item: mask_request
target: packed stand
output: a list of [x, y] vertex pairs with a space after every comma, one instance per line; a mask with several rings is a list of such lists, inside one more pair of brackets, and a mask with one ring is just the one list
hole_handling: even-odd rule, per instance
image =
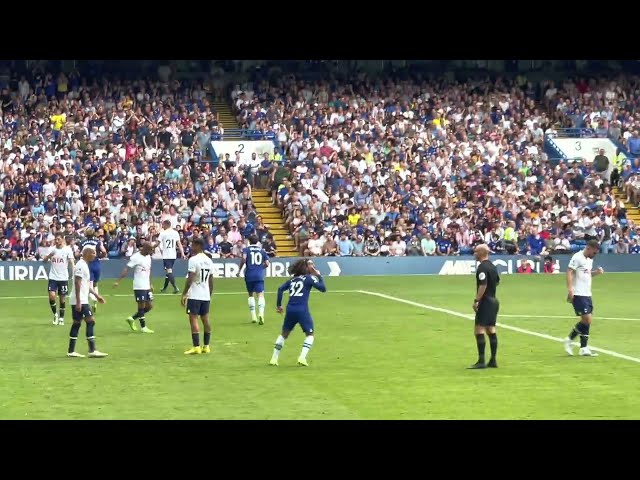
[[[34, 72], [30, 77], [13, 77], [8, 84], [0, 86], [2, 105], [0, 140], [3, 150], [0, 162], [0, 254], [2, 259], [37, 260], [47, 255], [56, 233], [63, 232], [77, 251], [78, 241], [87, 227], [95, 228], [107, 251], [105, 258], [130, 257], [142, 240], [156, 241], [162, 220], [169, 219], [180, 232], [185, 252], [190, 253], [189, 240], [195, 235], [206, 234], [209, 252], [215, 257], [231, 258], [238, 256], [245, 238], [255, 232], [275, 252], [272, 236], [261, 225], [252, 203], [252, 186], [242, 171], [232, 164], [215, 166], [199, 161], [212, 158], [208, 150], [209, 139], [220, 137], [222, 132], [216, 113], [207, 100], [208, 84], [183, 83], [166, 78], [159, 81], [88, 80], [75, 73], [54, 75], [46, 72]], [[157, 249], [153, 257], [161, 258]]]
[[[494, 253], [537, 255], [577, 251], [591, 237], [600, 240], [603, 253], [640, 253], [637, 241], [640, 229], [627, 218], [623, 202], [617, 200], [605, 175], [594, 163], [558, 163], [550, 161], [544, 151], [544, 136], [567, 125], [574, 109], [551, 108], [556, 98], [562, 98], [564, 105], [599, 104], [579, 89], [549, 94], [549, 84], [532, 85], [522, 77], [461, 83], [449, 81], [374, 81], [361, 74], [350, 83], [331, 81], [306, 81], [293, 75], [283, 75], [271, 81], [235, 87], [231, 96], [242, 127], [264, 133], [266, 138], [275, 138], [282, 148], [285, 161], [260, 171], [259, 176], [271, 188], [274, 203], [281, 206], [285, 222], [300, 254], [319, 256], [404, 256], [469, 254], [478, 242], [487, 242]], [[638, 161], [625, 167], [623, 182], [638, 181]], [[629, 119], [624, 136], [637, 124]]]
[[[620, 146], [615, 159], [609, 159], [617, 171], [610, 180], [613, 185], [619, 186], [626, 192], [626, 201], [640, 207], [640, 183], [637, 174], [640, 169], [640, 97], [637, 93], [640, 88], [640, 76], [620, 76], [614, 79], [568, 79], [561, 83], [545, 82], [542, 87], [544, 94], [544, 103], [551, 112], [551, 117], [556, 128], [575, 129], [582, 129], [582, 134], [597, 137], [607, 137]], [[627, 155], [631, 157], [631, 161], [624, 161]], [[553, 129], [549, 134], [556, 135]]]

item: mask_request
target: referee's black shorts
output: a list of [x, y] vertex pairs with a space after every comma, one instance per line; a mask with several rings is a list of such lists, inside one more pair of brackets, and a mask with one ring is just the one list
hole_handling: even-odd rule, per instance
[[475, 325], [486, 327], [494, 326], [496, 325], [500, 304], [496, 297], [484, 297], [480, 303], [475, 318]]

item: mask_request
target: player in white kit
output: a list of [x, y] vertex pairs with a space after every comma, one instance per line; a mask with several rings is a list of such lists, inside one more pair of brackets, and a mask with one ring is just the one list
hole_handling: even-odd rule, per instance
[[[209, 318], [211, 296], [213, 289], [213, 273], [214, 265], [211, 259], [204, 252], [205, 244], [203, 238], [199, 237], [193, 240], [193, 249], [194, 255], [188, 260], [188, 275], [181, 300], [182, 305], [187, 307], [186, 311], [189, 317], [193, 347], [183, 353], [188, 355], [206, 353], [210, 353], [211, 328]], [[204, 329], [204, 345], [200, 347], [198, 316], [202, 320]]]
[[158, 238], [158, 244], [161, 250], [164, 267], [166, 273], [164, 285], [160, 293], [165, 293], [170, 283], [174, 289], [174, 294], [179, 292], [175, 282], [175, 277], [173, 273], [173, 267], [179, 251], [181, 256], [184, 258], [184, 252], [179, 233], [171, 227], [171, 223], [169, 220], [165, 220], [162, 225], [163, 229]]
[[[51, 263], [48, 280], [48, 291], [50, 308], [53, 314], [53, 325], [64, 325], [64, 320], [66, 304], [66, 297], [68, 293], [68, 287], [70, 275], [70, 270], [73, 271], [75, 267], [74, 256], [72, 248], [64, 243], [64, 239], [62, 234], [56, 234], [55, 239], [55, 248], [43, 260]], [[56, 304], [56, 292], [59, 298], [59, 311], [57, 311]]]
[[84, 355], [77, 353], [75, 349], [79, 331], [83, 320], [86, 322], [86, 335], [88, 343], [88, 356], [94, 358], [99, 358], [106, 357], [108, 354], [98, 351], [95, 347], [95, 337], [94, 333], [95, 321], [94, 317], [89, 305], [89, 295], [93, 294], [99, 303], [105, 303], [105, 301], [94, 288], [90, 283], [91, 274], [88, 264], [96, 258], [96, 250], [92, 247], [88, 246], [83, 248], [82, 253], [82, 257], [75, 266], [73, 273], [73, 277], [72, 288], [70, 296], [70, 303], [72, 307], [72, 312], [73, 323], [71, 327], [67, 357], [84, 357]]
[[579, 356], [597, 356], [597, 353], [591, 351], [588, 346], [590, 327], [592, 320], [593, 307], [592, 296], [592, 277], [605, 273], [602, 267], [593, 271], [593, 260], [600, 249], [599, 243], [595, 240], [590, 240], [583, 250], [573, 255], [569, 263], [567, 271], [567, 301], [572, 303], [576, 315], [581, 317], [580, 321], [576, 324], [564, 342], [564, 348], [569, 355], [573, 355], [572, 341], [579, 335], [580, 339]]
[[137, 303], [137, 312], [133, 315], [126, 319], [132, 331], [136, 331], [135, 319], [139, 321], [141, 326], [141, 332], [146, 333], [153, 333], [155, 332], [147, 327], [145, 315], [153, 308], [153, 286], [151, 283], [151, 274], [153, 245], [148, 242], [144, 242], [139, 252], [134, 253], [130, 258], [117, 281], [114, 284], [114, 288], [118, 287], [121, 280], [126, 277], [130, 268], [133, 269], [133, 284], [134, 296]]

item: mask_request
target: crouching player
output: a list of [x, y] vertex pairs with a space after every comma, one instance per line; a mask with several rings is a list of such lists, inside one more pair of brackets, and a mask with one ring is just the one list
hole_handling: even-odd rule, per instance
[[289, 273], [294, 276], [279, 287], [277, 297], [277, 313], [283, 313], [282, 302], [284, 292], [288, 291], [289, 297], [281, 334], [276, 341], [270, 365], [278, 366], [278, 358], [286, 340], [296, 324], [300, 324], [305, 336], [301, 353], [298, 359], [298, 364], [302, 366], [308, 366], [306, 358], [308, 353], [314, 342], [314, 326], [308, 305], [311, 289], [315, 288], [321, 292], [326, 292], [326, 287], [320, 273], [315, 267], [311, 260], [300, 259], [290, 267]]

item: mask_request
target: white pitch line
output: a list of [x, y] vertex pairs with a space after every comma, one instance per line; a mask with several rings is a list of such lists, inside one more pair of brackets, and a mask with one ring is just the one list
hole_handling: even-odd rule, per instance
[[[432, 306], [376, 292], [360, 290], [359, 293], [375, 296], [396, 302], [403, 303], [420, 308], [438, 312], [470, 320], [474, 320], [474, 316], [451, 310]], [[500, 323], [495, 324], [504, 329], [513, 331], [557, 342], [563, 342], [564, 339], [541, 333], [507, 325]], [[596, 347], [590, 346], [591, 350], [606, 354], [618, 358], [623, 359], [637, 363], [640, 363], [640, 358], [633, 357], [616, 352]]]
[[[511, 318], [533, 318], [546, 319], [544, 318], [553, 319], [572, 319], [577, 317], [575, 316], [555, 316], [539, 315], [517, 314], [499, 314], [500, 317]], [[594, 314], [594, 319], [596, 322], [599, 320], [629, 321], [640, 322], [640, 318], [614, 317], [602, 317]]]
[[[32, 299], [44, 299], [49, 297], [46, 295], [39, 295], [35, 296], [0, 296], [0, 300], [9, 300]], [[212, 296], [223, 295], [247, 295], [246, 291], [241, 291], [237, 292], [214, 292]], [[105, 297], [128, 297], [133, 296], [133, 291], [129, 294], [100, 294]], [[330, 290], [325, 293], [361, 293], [357, 290]], [[158, 294], [154, 294], [154, 298], [160, 296], [173, 296], [180, 299], [181, 294], [160, 293]], [[275, 294], [278, 292], [276, 291], [269, 292], [265, 291], [264, 294]]]

